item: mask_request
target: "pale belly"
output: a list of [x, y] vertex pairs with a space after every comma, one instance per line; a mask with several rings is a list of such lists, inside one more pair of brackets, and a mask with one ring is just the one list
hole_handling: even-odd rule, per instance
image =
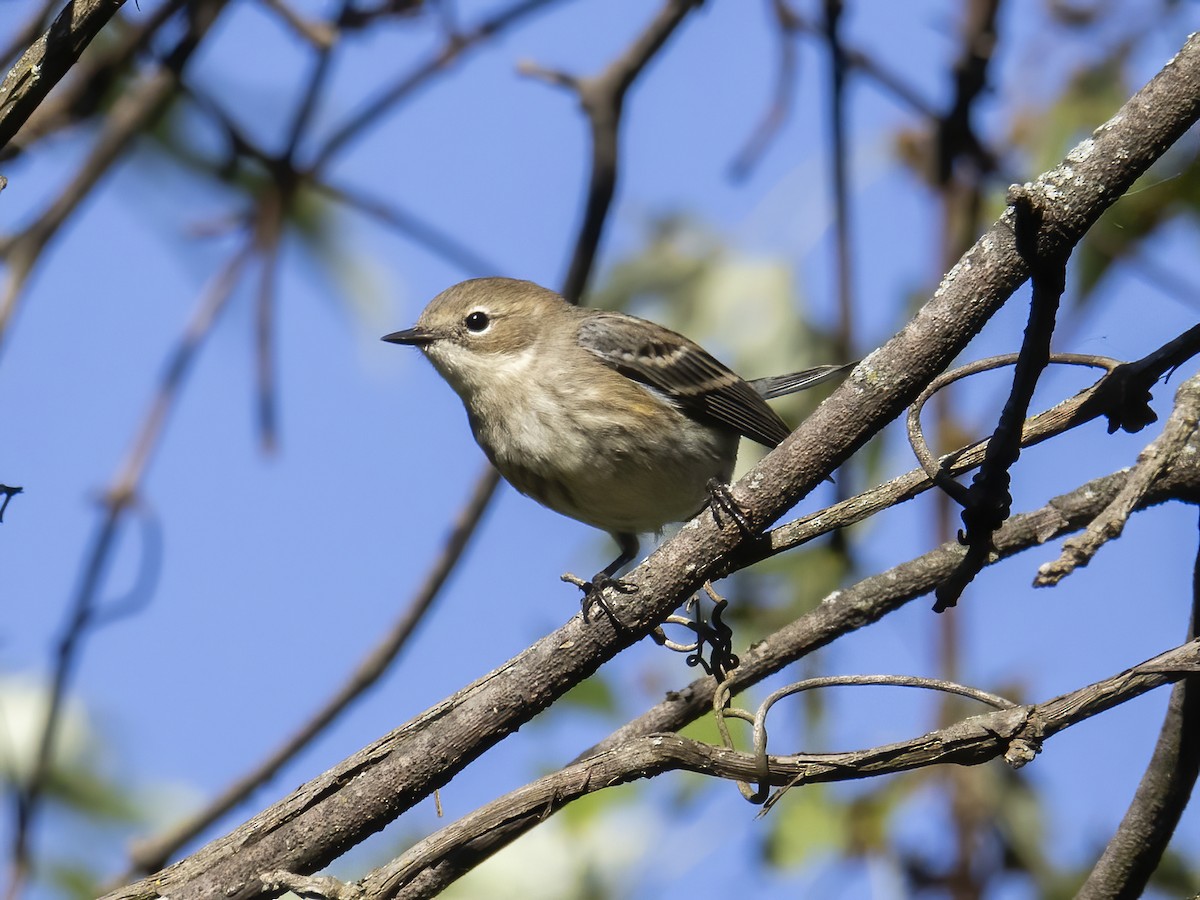
[[[673, 410], [669, 428], [656, 430], [657, 439], [646, 433], [635, 411], [612, 410], [602, 427], [579, 428], [576, 422], [556, 416], [523, 416], [520, 432], [476, 429], [476, 437], [503, 476], [518, 490], [557, 512], [610, 532], [645, 533], [659, 531], [668, 523], [686, 520], [698, 512], [709, 499], [708, 482], [715, 478], [727, 484], [732, 473], [739, 438], [734, 432], [702, 426]], [[669, 432], [671, 440], [660, 438]]]

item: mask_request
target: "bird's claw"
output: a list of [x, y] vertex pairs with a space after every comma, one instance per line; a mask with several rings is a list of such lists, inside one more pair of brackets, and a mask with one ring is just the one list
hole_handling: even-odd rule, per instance
[[620, 594], [631, 594], [637, 592], [637, 586], [602, 571], [592, 577], [591, 581], [582, 579], [571, 573], [564, 573], [560, 580], [574, 585], [580, 589], [584, 595], [581, 601], [581, 610], [585, 622], [590, 621], [590, 613], [593, 606], [597, 606], [615, 625], [621, 626], [620, 622], [612, 611], [603, 597], [603, 592], [610, 588]]
[[721, 516], [722, 511], [728, 515], [745, 537], [753, 537], [755, 533], [744, 513], [733, 497], [728, 485], [716, 478], [712, 478], [706, 483], [710, 498], [710, 508], [718, 528], [723, 527]]

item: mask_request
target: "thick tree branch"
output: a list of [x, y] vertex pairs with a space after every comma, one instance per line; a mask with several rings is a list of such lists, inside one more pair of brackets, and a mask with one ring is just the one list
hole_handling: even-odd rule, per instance
[[64, 8], [45, 33], [14, 64], [0, 84], [0, 152], [5, 147], [36, 108], [72, 66], [87, 46], [120, 8], [125, 0], [68, 0]]

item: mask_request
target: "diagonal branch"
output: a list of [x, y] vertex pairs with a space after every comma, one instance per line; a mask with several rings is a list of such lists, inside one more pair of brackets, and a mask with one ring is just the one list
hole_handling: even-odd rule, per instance
[[14, 64], [0, 84], [0, 152], [5, 147], [32, 113], [77, 60], [82, 52], [120, 8], [125, 0], [69, 0], [49, 28]]

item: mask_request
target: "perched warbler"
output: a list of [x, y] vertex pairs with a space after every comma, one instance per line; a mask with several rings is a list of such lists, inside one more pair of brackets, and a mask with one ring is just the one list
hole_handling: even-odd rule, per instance
[[825, 366], [747, 382], [686, 337], [653, 322], [619, 313], [573, 306], [556, 293], [528, 281], [491, 277], [463, 281], [433, 298], [413, 327], [384, 336], [383, 341], [417, 346], [462, 400], [476, 441], [503, 477], [519, 491], [555, 511], [613, 534], [621, 554], [589, 583], [577, 582], [588, 592], [612, 581], [616, 572], [638, 555], [638, 534], [660, 531], [665, 524], [693, 517], [717, 490], [727, 492], [741, 435], [774, 449], [791, 431], [764, 400], [817, 385], [851, 366]]

